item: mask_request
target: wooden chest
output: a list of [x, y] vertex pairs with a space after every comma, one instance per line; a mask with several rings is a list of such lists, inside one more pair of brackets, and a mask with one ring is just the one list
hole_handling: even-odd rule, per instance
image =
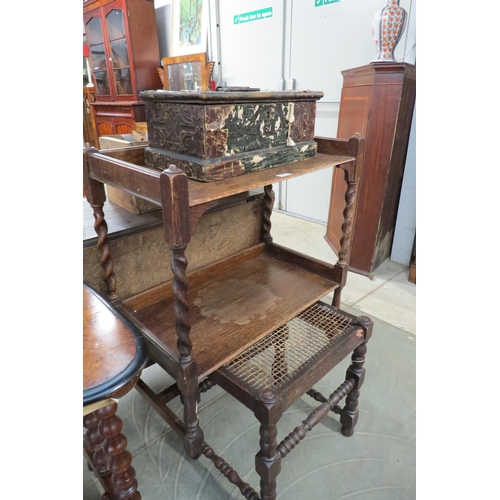
[[190, 178], [202, 181], [214, 181], [272, 167], [277, 165], [299, 161], [316, 156], [317, 147], [314, 138], [316, 103], [324, 94], [320, 92], [302, 91], [274, 92], [232, 92], [228, 91], [196, 92], [158, 90], [141, 92], [140, 96], [145, 102], [149, 144], [145, 151], [146, 165], [163, 170], [173, 164], [185, 171]]

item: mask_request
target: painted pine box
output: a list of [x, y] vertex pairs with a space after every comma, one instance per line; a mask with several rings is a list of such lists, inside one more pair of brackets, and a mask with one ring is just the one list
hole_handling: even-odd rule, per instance
[[146, 165], [163, 170], [172, 164], [184, 170], [190, 178], [206, 182], [219, 180], [273, 167], [281, 164], [295, 162], [314, 157], [317, 147], [314, 138], [316, 110], [316, 101], [323, 97], [323, 92], [303, 91], [265, 92], [261, 91], [226, 91], [196, 92], [155, 90], [141, 92], [140, 96], [145, 103], [149, 145], [145, 150]]

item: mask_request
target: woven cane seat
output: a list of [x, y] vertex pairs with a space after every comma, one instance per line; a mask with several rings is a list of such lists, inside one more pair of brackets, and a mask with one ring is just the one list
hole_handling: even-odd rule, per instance
[[360, 325], [356, 322], [356, 318], [340, 310], [321, 302], [316, 302], [292, 319], [269, 334], [248, 348], [218, 370], [219, 373], [236, 384], [254, 397], [257, 397], [262, 389], [273, 386], [279, 393], [305, 373], [319, 360], [342, 344], [346, 338], [354, 335], [360, 331]]

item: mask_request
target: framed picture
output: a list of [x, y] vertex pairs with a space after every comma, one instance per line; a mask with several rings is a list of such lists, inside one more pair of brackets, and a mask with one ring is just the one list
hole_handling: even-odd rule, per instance
[[208, 11], [208, 0], [172, 0], [171, 5], [171, 56], [178, 56], [206, 52], [207, 41]]

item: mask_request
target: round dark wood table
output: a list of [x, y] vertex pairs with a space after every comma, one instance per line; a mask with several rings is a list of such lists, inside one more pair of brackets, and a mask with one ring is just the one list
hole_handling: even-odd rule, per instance
[[84, 453], [90, 468], [96, 475], [105, 491], [102, 500], [111, 499], [141, 500], [131, 454], [126, 449], [127, 439], [121, 432], [124, 423], [116, 414], [118, 400], [134, 388], [148, 359], [147, 349], [142, 337], [134, 325], [116, 308], [104, 300], [95, 290], [83, 284], [83, 426], [87, 430], [84, 436]]

